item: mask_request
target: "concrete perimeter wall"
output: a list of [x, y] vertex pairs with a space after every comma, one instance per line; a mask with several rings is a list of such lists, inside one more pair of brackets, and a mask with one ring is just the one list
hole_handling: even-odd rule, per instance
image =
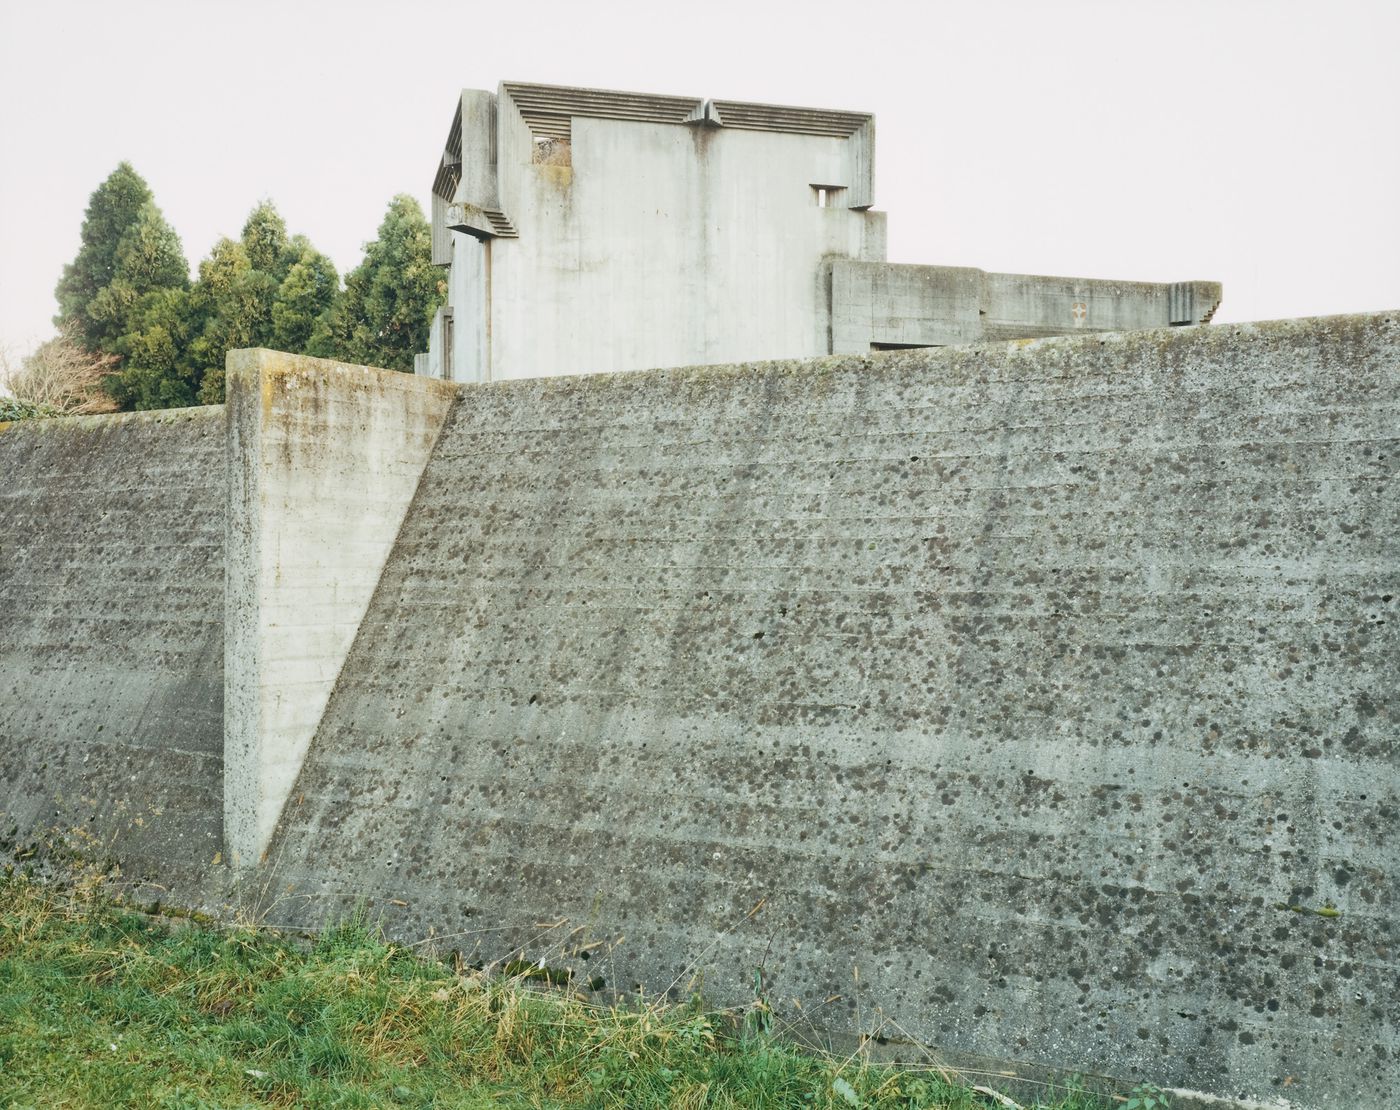
[[225, 758], [228, 787], [223, 798], [224, 824], [232, 864], [255, 863], [271, 835], [456, 390], [451, 385], [400, 373], [263, 350], [230, 351], [227, 369], [228, 522]]
[[67, 844], [100, 858], [119, 857], [130, 875], [156, 874], [167, 884], [200, 876], [221, 849], [225, 464], [223, 407], [0, 424], [0, 852], [46, 843]]
[[438, 935], [476, 960], [522, 953], [623, 991], [704, 992], [721, 1004], [752, 999], [756, 977], [782, 1019], [828, 1034], [869, 1032], [964, 1052], [1321, 1106], [1382, 1107], [1400, 1086], [1397, 736], [1400, 708], [1400, 329], [1395, 314], [1071, 338], [908, 354], [468, 386], [443, 431], [344, 667], [271, 850], [274, 919], [309, 925], [366, 899], [399, 936]]

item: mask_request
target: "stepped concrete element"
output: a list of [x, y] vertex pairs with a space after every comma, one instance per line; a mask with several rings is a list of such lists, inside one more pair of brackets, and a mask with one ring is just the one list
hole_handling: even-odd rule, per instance
[[227, 362], [228, 536], [224, 754], [227, 787], [223, 800], [223, 822], [231, 863], [254, 863], [266, 846], [428, 457], [455, 393], [449, 385], [410, 375], [263, 350], [230, 351]]
[[434, 260], [447, 267], [448, 302], [435, 322], [426, 370], [434, 376], [471, 381], [821, 353], [828, 349], [822, 264], [827, 257], [884, 258], [884, 215], [873, 211], [873, 120], [869, 114], [713, 102], [707, 115], [703, 99], [505, 82], [497, 93], [463, 90], [434, 176]]
[[433, 322], [429, 351], [414, 363], [417, 374], [473, 382], [548, 375], [868, 351], [882, 347], [946, 345], [980, 340], [1206, 323], [1221, 297], [1218, 283], [1161, 284], [996, 274], [946, 267], [897, 266], [886, 262], [886, 216], [874, 210], [874, 117], [868, 113], [747, 103], [727, 100], [505, 82], [494, 92], [464, 89], [457, 101], [432, 184], [432, 260], [447, 269], [447, 301]]
[[1384, 1106], [1400, 1082], [1400, 728], [1400, 318], [1395, 314], [1068, 338], [876, 356], [468, 386], [440, 437], [322, 719], [256, 888], [292, 889], [271, 919], [312, 926], [365, 900], [397, 937], [436, 936], [469, 959], [536, 958], [596, 987], [742, 1003], [760, 986], [782, 1020], [827, 1036], [873, 1033], [896, 1042], [1312, 1106]]
[[1221, 286], [1208, 282], [1165, 284], [991, 273], [972, 268], [906, 265], [841, 260], [831, 263], [831, 349], [837, 353], [864, 353], [873, 349], [956, 345], [993, 340], [1207, 323], [1221, 300]]
[[205, 871], [221, 849], [225, 461], [222, 407], [122, 415], [0, 423], [0, 850], [52, 843], [123, 861], [129, 875], [157, 873], [165, 884], [187, 884]]

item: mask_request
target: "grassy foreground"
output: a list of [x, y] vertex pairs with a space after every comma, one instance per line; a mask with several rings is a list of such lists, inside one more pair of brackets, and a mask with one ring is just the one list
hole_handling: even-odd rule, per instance
[[[101, 897], [72, 893], [15, 876], [0, 876], [0, 1107], [480, 1107], [837, 1108], [970, 1110], [1011, 1104], [958, 1085], [940, 1070], [896, 1068], [802, 1053], [766, 1035], [763, 1022], [684, 1007], [604, 1008], [518, 980], [460, 975], [393, 945], [362, 924], [343, 925], [321, 935], [309, 949], [264, 932], [182, 926], [131, 911]], [[1103, 1104], [1086, 1095], [1062, 1092], [1044, 1107], [1086, 1110]]]

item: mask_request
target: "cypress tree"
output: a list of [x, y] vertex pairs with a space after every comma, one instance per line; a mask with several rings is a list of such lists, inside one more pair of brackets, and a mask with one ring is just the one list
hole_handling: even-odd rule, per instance
[[334, 353], [317, 349], [317, 345], [328, 332], [329, 318], [340, 295], [339, 275], [332, 261], [318, 251], [304, 237], [296, 236], [288, 252], [296, 256], [280, 284], [272, 310], [273, 328], [271, 344], [277, 350], [315, 354]]
[[363, 262], [346, 277], [346, 290], [330, 320], [325, 345], [343, 360], [411, 372], [415, 353], [426, 350], [431, 322], [445, 290], [439, 270], [431, 264], [430, 228], [416, 200], [403, 193], [393, 199], [373, 241], [366, 244]]
[[110, 304], [99, 321], [92, 318], [89, 309], [100, 293], [110, 285], [117, 275], [118, 254], [123, 238], [137, 223], [145, 206], [153, 200], [149, 186], [128, 162], [123, 161], [91, 195], [80, 233], [81, 247], [74, 261], [66, 266], [55, 291], [60, 311], [53, 321], [60, 329], [76, 336], [91, 348], [96, 348], [120, 334], [111, 330]]

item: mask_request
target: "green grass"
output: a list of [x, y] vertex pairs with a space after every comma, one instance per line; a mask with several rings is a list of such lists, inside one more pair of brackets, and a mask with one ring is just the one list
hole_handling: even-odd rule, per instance
[[[898, 1068], [801, 1052], [762, 1032], [764, 1022], [687, 1007], [607, 1008], [522, 980], [459, 974], [389, 943], [360, 921], [323, 933], [310, 947], [250, 929], [219, 930], [137, 914], [99, 895], [54, 887], [16, 876], [0, 876], [0, 1107], [420, 1107], [835, 1108], [977, 1110], [998, 1105], [938, 1070]], [[1102, 1105], [1087, 1095], [1061, 1092], [1047, 1107], [1084, 1110]]]

